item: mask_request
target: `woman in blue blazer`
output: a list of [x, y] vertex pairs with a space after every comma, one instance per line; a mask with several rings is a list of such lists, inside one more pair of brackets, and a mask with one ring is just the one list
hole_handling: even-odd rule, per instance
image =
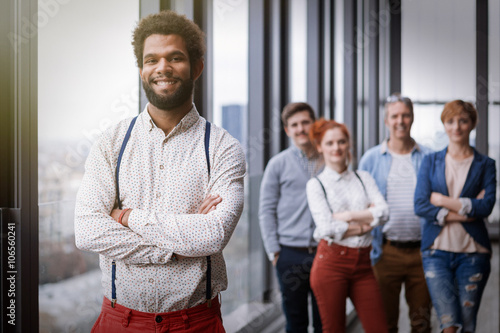
[[496, 170], [494, 160], [477, 152], [469, 143], [469, 137], [477, 122], [477, 111], [471, 103], [456, 100], [446, 104], [441, 116], [445, 131], [449, 138], [449, 145], [444, 150], [425, 156], [418, 174], [415, 196], [415, 213], [422, 217], [422, 242], [421, 247], [424, 271], [432, 301], [438, 315], [441, 330], [446, 333], [457, 332], [461, 327], [461, 332], [475, 332], [476, 319], [483, 291], [490, 273], [491, 246], [484, 220], [490, 215], [496, 201]]

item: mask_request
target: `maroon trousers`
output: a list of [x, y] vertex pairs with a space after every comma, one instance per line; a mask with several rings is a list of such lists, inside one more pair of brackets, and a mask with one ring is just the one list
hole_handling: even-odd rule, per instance
[[172, 332], [195, 333], [201, 332], [214, 333], [224, 333], [218, 297], [214, 297], [210, 308], [206, 303], [184, 310], [165, 313], [150, 313], [133, 310], [118, 304], [113, 308], [109, 299], [104, 298], [101, 313], [93, 327], [90, 333], [106, 333], [135, 332], [146, 333], [150, 332], [161, 333]]
[[346, 298], [350, 298], [366, 333], [387, 333], [386, 317], [379, 287], [373, 273], [369, 256], [370, 248], [352, 248], [338, 245], [333, 242], [330, 246], [326, 241], [322, 240], [319, 245], [312, 267], [310, 281], [318, 305], [324, 332], [345, 332], [346, 324]]

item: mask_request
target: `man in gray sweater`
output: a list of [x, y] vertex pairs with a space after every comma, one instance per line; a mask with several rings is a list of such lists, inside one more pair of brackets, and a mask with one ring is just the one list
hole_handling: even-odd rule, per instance
[[290, 103], [283, 108], [282, 119], [286, 134], [291, 138], [293, 145], [275, 156], [270, 160], [265, 170], [261, 185], [259, 212], [260, 227], [265, 248], [270, 260], [276, 268], [282, 295], [283, 308], [287, 322], [286, 332], [306, 332], [309, 323], [308, 298], [311, 294], [314, 332], [322, 332], [319, 312], [309, 282], [310, 271], [316, 250], [317, 242], [312, 238], [315, 226], [307, 204], [306, 185], [309, 179], [317, 175], [324, 165], [309, 138], [309, 130], [315, 119], [315, 114], [311, 106], [305, 103]]

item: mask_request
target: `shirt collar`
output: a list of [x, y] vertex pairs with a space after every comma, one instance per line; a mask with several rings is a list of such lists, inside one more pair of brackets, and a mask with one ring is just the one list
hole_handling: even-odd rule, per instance
[[307, 157], [303, 150], [302, 150], [298, 147], [292, 142], [290, 149], [299, 157], [303, 159], [311, 161], [315, 161], [319, 160], [319, 154], [315, 154], [310, 158]]
[[339, 173], [328, 166], [325, 166], [324, 172], [327, 177], [333, 179], [334, 181], [338, 181], [343, 178], [347, 176], [349, 174], [349, 170], [347, 169], [343, 172], [339, 174]]
[[306, 154], [292, 142], [292, 145], [290, 147], [291, 150], [300, 157], [303, 158], [307, 158]]
[[[200, 116], [193, 102], [191, 109], [181, 120], [171, 132], [172, 133], [179, 130], [184, 131], [188, 129], [192, 126], [199, 120]], [[149, 124], [149, 132], [157, 128], [158, 128], [151, 117], [148, 111], [148, 107], [149, 103], [148, 103], [143, 111], [145, 123]]]
[[[388, 146], [388, 142], [389, 138], [387, 138], [381, 143], [381, 147], [380, 151], [381, 155], [386, 154], [389, 152]], [[416, 141], [412, 139], [414, 142], [414, 146], [412, 149], [411, 154], [412, 154], [416, 151], [421, 151], [421, 149]]]

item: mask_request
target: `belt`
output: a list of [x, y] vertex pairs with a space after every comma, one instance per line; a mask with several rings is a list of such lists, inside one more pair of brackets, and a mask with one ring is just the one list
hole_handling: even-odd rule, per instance
[[295, 250], [301, 251], [302, 252], [306, 252], [310, 254], [315, 253], [317, 249], [317, 247], [316, 246], [304, 247], [294, 247], [282, 245], [280, 245], [280, 246]]
[[386, 240], [385, 236], [383, 240], [384, 244], [388, 244], [397, 248], [403, 249], [407, 249], [420, 248], [421, 244], [421, 241], [395, 241], [387, 239]]

